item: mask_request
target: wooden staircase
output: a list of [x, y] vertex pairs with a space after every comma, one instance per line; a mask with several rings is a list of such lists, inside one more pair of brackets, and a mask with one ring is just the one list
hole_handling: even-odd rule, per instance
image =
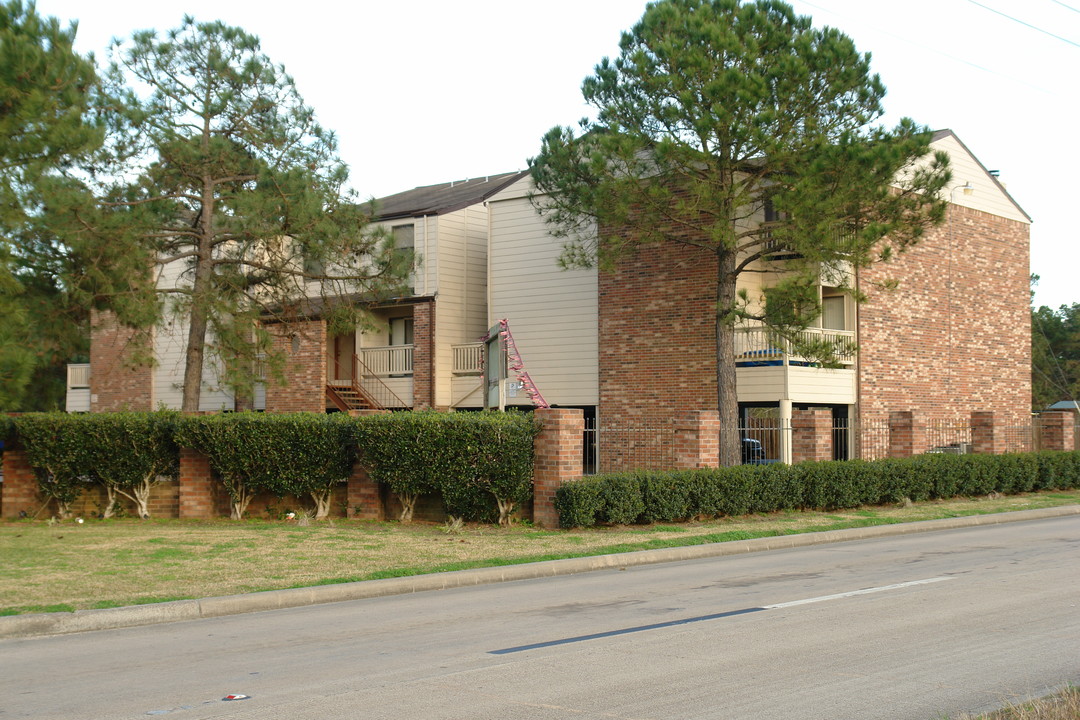
[[359, 357], [354, 353], [351, 383], [327, 383], [326, 390], [327, 407], [334, 407], [343, 412], [368, 409], [385, 410], [393, 408], [402, 409], [410, 407], [367, 368]]

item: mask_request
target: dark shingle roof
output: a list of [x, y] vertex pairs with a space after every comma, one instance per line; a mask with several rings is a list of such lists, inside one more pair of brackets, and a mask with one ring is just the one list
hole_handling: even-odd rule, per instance
[[445, 214], [483, 201], [495, 193], [528, 174], [527, 170], [414, 188], [376, 200], [376, 219], [383, 220], [398, 218]]

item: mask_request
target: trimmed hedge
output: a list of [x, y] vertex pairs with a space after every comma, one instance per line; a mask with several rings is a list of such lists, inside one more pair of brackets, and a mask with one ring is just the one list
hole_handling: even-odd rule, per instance
[[349, 478], [359, 448], [374, 480], [387, 484], [401, 499], [409, 520], [416, 497], [424, 493], [440, 493], [448, 514], [467, 519], [508, 523], [514, 510], [530, 500], [532, 492], [533, 442], [541, 426], [529, 415], [518, 413], [462, 413], [410, 412], [354, 418], [347, 415], [236, 413], [193, 416], [164, 411], [153, 413], [111, 413], [91, 414], [39, 413], [0, 418], [0, 439], [14, 431], [36, 472], [42, 498], [56, 502], [62, 517], [87, 486], [100, 483], [108, 493], [106, 517], [120, 494], [135, 502], [139, 516], [149, 516], [147, 504], [152, 486], [162, 478], [176, 477], [179, 465], [179, 445], [204, 453], [231, 498], [231, 517], [241, 519], [253, 495], [264, 491], [280, 497], [309, 495], [315, 503], [315, 518], [327, 516], [332, 489]]
[[177, 425], [176, 440], [180, 445], [198, 450], [207, 456], [211, 466], [221, 479], [232, 501], [231, 518], [241, 519], [252, 497], [260, 491], [267, 491], [279, 497], [309, 495], [315, 504], [315, 517], [320, 520], [328, 514], [331, 491], [335, 485], [348, 479], [355, 456], [352, 432], [353, 419], [341, 414], [323, 415], [307, 413], [269, 414], [247, 412], [182, 417]]
[[103, 517], [111, 517], [117, 504], [117, 495], [125, 497], [134, 503], [136, 517], [150, 518], [149, 503], [152, 488], [161, 481], [175, 479], [179, 471], [179, 451], [174, 439], [179, 412], [160, 411], [152, 413], [123, 412], [77, 416], [86, 447], [92, 458], [91, 477], [105, 488], [108, 497]]
[[54, 412], [50, 413], [31, 413], [15, 417], [13, 422], [17, 437], [37, 478], [40, 496], [47, 503], [55, 501], [59, 517], [64, 518], [70, 516], [70, 507], [87, 487], [94, 482], [93, 472], [95, 457], [94, 444], [89, 425], [82, 420], [82, 416]]
[[734, 516], [797, 509], [829, 510], [961, 496], [979, 496], [994, 493], [1007, 494], [1080, 487], [1080, 452], [1046, 452], [998, 455], [923, 455], [910, 458], [869, 461], [807, 462], [791, 466], [778, 464], [684, 471], [642, 471], [594, 476], [565, 484], [556, 492], [555, 505], [562, 527], [592, 526], [601, 523], [627, 524], [677, 521], [698, 517]]
[[395, 413], [358, 418], [354, 426], [356, 442], [373, 480], [387, 485], [402, 503], [401, 521], [411, 520], [416, 500], [421, 494], [440, 494], [448, 515], [471, 520], [497, 520], [506, 525], [514, 509], [530, 500], [532, 489], [533, 441], [540, 428], [531, 416], [516, 412], [448, 413], [429, 411]]

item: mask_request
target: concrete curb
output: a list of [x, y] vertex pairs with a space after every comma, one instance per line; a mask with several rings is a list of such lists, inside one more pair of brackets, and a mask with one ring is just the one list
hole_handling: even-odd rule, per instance
[[820, 545], [848, 541], [1060, 517], [1080, 514], [1080, 504], [1061, 507], [886, 525], [642, 551], [405, 577], [282, 590], [98, 610], [82, 610], [71, 613], [32, 614], [0, 617], [0, 639], [54, 635], [104, 630], [215, 617], [328, 603], [580, 573], [598, 570]]

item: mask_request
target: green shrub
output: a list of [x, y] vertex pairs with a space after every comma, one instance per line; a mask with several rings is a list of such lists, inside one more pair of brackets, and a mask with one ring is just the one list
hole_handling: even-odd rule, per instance
[[107, 499], [104, 517], [111, 517], [117, 504], [117, 495], [125, 497], [134, 503], [136, 517], [149, 518], [149, 501], [152, 488], [161, 481], [176, 478], [179, 471], [179, 453], [174, 437], [179, 414], [170, 410], [150, 413], [125, 412], [121, 413], [100, 413], [74, 416], [74, 425], [79, 428], [91, 454], [95, 478], [106, 489]]
[[440, 493], [449, 515], [480, 520], [489, 511], [493, 497], [499, 510], [499, 523], [507, 524], [515, 508], [528, 501], [532, 491], [533, 441], [540, 428], [530, 415], [519, 413], [443, 413], [431, 411], [396, 413], [358, 418], [354, 423], [356, 443], [373, 480], [387, 485], [400, 500], [403, 508], [400, 520], [411, 520], [417, 497], [429, 493]]
[[486, 412], [482, 413], [454, 413], [447, 416], [451, 427], [455, 430], [454, 439], [461, 449], [455, 469], [460, 468], [462, 479], [455, 479], [456, 472], [446, 477], [441, 487], [445, 494], [447, 483], [465, 481], [491, 496], [478, 499], [482, 506], [490, 506], [490, 498], [494, 498], [498, 511], [498, 524], [508, 525], [513, 512], [531, 499], [534, 459], [534, 441], [541, 428], [531, 415], [515, 412]]
[[776, 463], [762, 466], [754, 466], [752, 473], [757, 482], [754, 488], [754, 499], [750, 512], [761, 512], [788, 511], [801, 508], [805, 504], [803, 483], [801, 474], [794, 471], [791, 466]]
[[645, 509], [642, 515], [644, 521], [649, 523], [685, 520], [694, 516], [693, 503], [693, 484], [688, 476], [687, 472], [669, 471], [665, 472], [642, 472], [641, 483]]
[[599, 484], [600, 507], [596, 515], [596, 521], [617, 524], [632, 524], [638, 522], [645, 510], [645, 502], [642, 489], [642, 478], [640, 474], [631, 472], [605, 475], [598, 480]]
[[794, 466], [792, 471], [800, 477], [803, 490], [803, 503], [805, 507], [826, 510], [831, 510], [856, 507], [866, 503], [868, 497], [876, 500], [880, 493], [876, 490], [878, 486], [876, 474], [872, 466], [855, 460], [836, 462], [804, 462]]
[[777, 464], [679, 471], [645, 471], [597, 476], [564, 486], [555, 500], [562, 527], [586, 526], [600, 522], [644, 522], [670, 522], [697, 516], [731, 516], [798, 509], [830, 510], [882, 504], [993, 493], [1020, 493], [1038, 489], [1080, 487], [1080, 452], [1045, 452], [1003, 455], [968, 455], [928, 454], [907, 458], [866, 461], [807, 462], [792, 466]]
[[603, 481], [595, 476], [565, 483], [557, 489], [554, 501], [554, 506], [559, 518], [559, 524], [561, 528], [591, 527], [597, 523], [597, 517], [601, 510], [602, 503], [601, 490]]
[[352, 424], [347, 416], [304, 413], [278, 414], [246, 413], [230, 413], [218, 415], [184, 417], [178, 422], [176, 439], [180, 445], [198, 450], [207, 456], [211, 466], [222, 481], [231, 499], [231, 518], [241, 519], [252, 497], [259, 491], [268, 491], [278, 496], [307, 494], [314, 500], [316, 518], [326, 517], [329, 507], [329, 499], [334, 485], [348, 479], [353, 462]]
[[88, 424], [80, 420], [85, 416], [56, 413], [31, 413], [15, 417], [13, 421], [16, 435], [37, 478], [41, 497], [47, 503], [55, 501], [59, 517], [64, 518], [70, 516], [70, 507], [88, 485], [96, 481], [95, 468], [95, 446]]
[[1030, 492], [1037, 486], [1039, 466], [1037, 454], [1031, 453], [1013, 453], [1000, 456], [998, 462], [998, 477], [996, 491], [1006, 494], [1017, 494]]

